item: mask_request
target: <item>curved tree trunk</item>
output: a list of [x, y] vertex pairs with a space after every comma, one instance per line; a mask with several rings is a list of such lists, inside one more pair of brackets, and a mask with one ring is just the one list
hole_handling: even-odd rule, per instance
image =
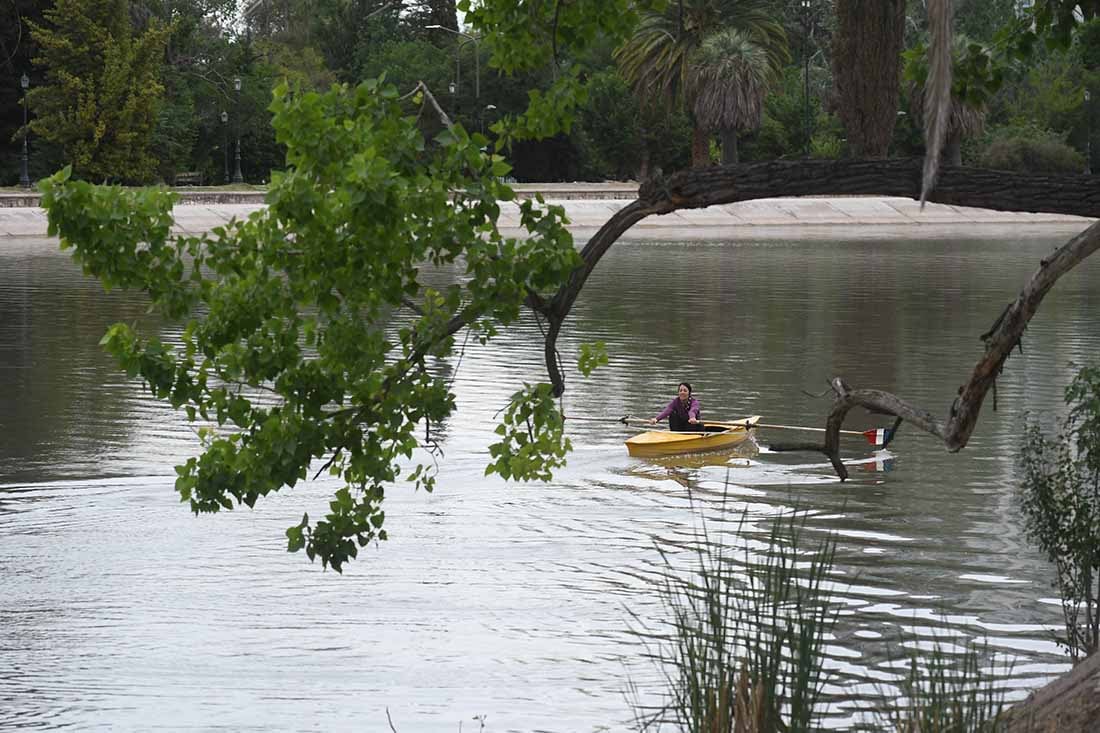
[[[526, 303], [551, 321], [544, 352], [551, 383], [557, 396], [564, 392], [564, 377], [557, 357], [556, 338], [589, 274], [621, 235], [646, 216], [727, 203], [780, 196], [853, 194], [919, 197], [922, 183], [922, 160], [907, 160], [777, 161], [747, 165], [709, 167], [682, 171], [664, 179], [647, 181], [640, 187], [639, 198], [621, 209], [592, 237], [580, 253], [584, 263], [548, 302], [532, 293]], [[947, 450], [955, 453], [966, 445], [974, 429], [986, 395], [993, 388], [1012, 350], [1020, 345], [1025, 328], [1056, 281], [1100, 247], [1100, 221], [1043, 259], [1035, 273], [988, 331], [979, 337], [984, 349], [968, 379], [951, 396], [946, 415], [940, 417], [891, 393], [870, 389], [853, 389], [837, 378], [831, 382], [836, 398], [827, 419], [824, 444], [816, 448], [828, 456], [842, 480], [849, 474], [839, 459], [839, 431], [850, 408], [858, 406], [893, 415], [942, 440]], [[1003, 210], [1050, 212], [1100, 217], [1100, 176], [1020, 176], [1016, 173], [946, 166], [930, 196], [931, 201]]]
[[639, 159], [638, 167], [636, 171], [636, 180], [645, 180], [649, 178], [651, 174], [651, 155], [647, 147], [643, 146]]
[[721, 137], [722, 165], [733, 165], [738, 163], [738, 132], [734, 129], [721, 130]]
[[898, 90], [901, 53], [904, 41], [905, 15], [905, 0], [836, 0], [837, 30], [834, 42], [833, 63], [835, 89], [838, 99], [837, 112], [844, 126], [853, 156], [864, 158], [886, 157], [892, 137], [898, 106]]
[[710, 166], [709, 136], [708, 132], [701, 127], [698, 123], [694, 123], [692, 135], [692, 168], [699, 168]]

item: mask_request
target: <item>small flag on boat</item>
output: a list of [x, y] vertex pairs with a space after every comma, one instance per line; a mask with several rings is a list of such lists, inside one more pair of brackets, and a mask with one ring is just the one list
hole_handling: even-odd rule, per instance
[[885, 446], [892, 438], [894, 430], [886, 428], [879, 428], [866, 431], [863, 434], [869, 443], [876, 446]]

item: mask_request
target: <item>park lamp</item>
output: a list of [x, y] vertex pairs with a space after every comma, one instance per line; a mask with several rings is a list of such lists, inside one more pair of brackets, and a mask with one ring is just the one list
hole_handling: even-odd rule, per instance
[[241, 169], [241, 148], [240, 125], [241, 118], [240, 103], [240, 94], [242, 83], [241, 77], [235, 76], [233, 80], [234, 88], [236, 92], [237, 102], [237, 107], [235, 111], [235, 133], [236, 141], [234, 155], [234, 170], [232, 178], [232, 183], [243, 183], [243, 177]]
[[478, 46], [479, 41], [478, 37], [462, 31], [438, 24], [431, 24], [424, 26], [425, 29], [440, 30], [462, 37], [464, 39], [456, 47], [456, 77], [460, 80], [460, 52], [462, 47], [467, 43], [473, 43], [475, 50], [474, 56], [475, 60], [475, 99], [480, 99], [480, 66]]
[[31, 189], [31, 182], [29, 176], [29, 159], [27, 138], [28, 134], [27, 107], [27, 91], [30, 85], [30, 80], [25, 71], [20, 78], [20, 85], [23, 91], [23, 125], [21, 161], [20, 184], [24, 189]]

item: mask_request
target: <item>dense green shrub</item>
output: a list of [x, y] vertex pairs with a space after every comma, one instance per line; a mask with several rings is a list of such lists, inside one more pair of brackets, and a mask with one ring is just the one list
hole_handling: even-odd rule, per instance
[[842, 156], [843, 150], [843, 141], [836, 133], [829, 131], [825, 131], [815, 134], [811, 141], [810, 148], [810, 157], [820, 159], [838, 159]]
[[1059, 134], [1031, 124], [1005, 126], [991, 132], [976, 151], [976, 162], [979, 167], [1035, 173], [1069, 174], [1083, 172], [1085, 165], [1084, 156], [1067, 144]]
[[[592, 76], [588, 97], [569, 136], [575, 152], [577, 177], [586, 180], [623, 180], [646, 177], [658, 168], [667, 171], [679, 170], [690, 165], [691, 127], [685, 113], [678, 109], [669, 110], [658, 104], [641, 104], [615, 70], [609, 69]], [[516, 161], [517, 179], [525, 166]], [[531, 180], [551, 180], [536, 175]]]
[[807, 146], [807, 132], [806, 115], [808, 110], [811, 118], [809, 132], [811, 136], [818, 132], [825, 119], [821, 101], [824, 88], [828, 86], [827, 69], [816, 66], [810, 68], [810, 95], [805, 94], [803, 71], [800, 65], [788, 65], [783, 71], [781, 79], [771, 87], [765, 101], [765, 107], [761, 127], [754, 133], [745, 137], [740, 146], [741, 160], [750, 161], [802, 156]]

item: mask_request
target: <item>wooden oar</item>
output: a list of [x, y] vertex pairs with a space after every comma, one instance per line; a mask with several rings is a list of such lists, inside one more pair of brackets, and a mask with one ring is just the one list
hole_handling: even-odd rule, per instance
[[[702, 420], [703, 424], [723, 427], [727, 429], [744, 428], [756, 428], [786, 430], [820, 432], [826, 432], [826, 428], [803, 426], [795, 426], [760, 423], [757, 418], [745, 418], [747, 419], [729, 421], [721, 420]], [[890, 442], [893, 436], [894, 429], [886, 428], [877, 428], [865, 431], [839, 430], [840, 434], [864, 437], [872, 446], [884, 446]], [[635, 418], [627, 415], [617, 420], [625, 425], [647, 426], [651, 429], [659, 429], [647, 419]]]
[[[862, 436], [872, 445], [884, 445], [892, 439], [893, 430], [886, 428], [878, 428], [865, 431], [839, 430], [840, 434], [857, 436]], [[751, 423], [751, 427], [757, 428], [820, 432], [826, 432], [826, 428], [803, 426], [794, 426], [757, 423]], [[737, 426], [745, 426], [747, 421], [705, 421], [710, 424]]]

